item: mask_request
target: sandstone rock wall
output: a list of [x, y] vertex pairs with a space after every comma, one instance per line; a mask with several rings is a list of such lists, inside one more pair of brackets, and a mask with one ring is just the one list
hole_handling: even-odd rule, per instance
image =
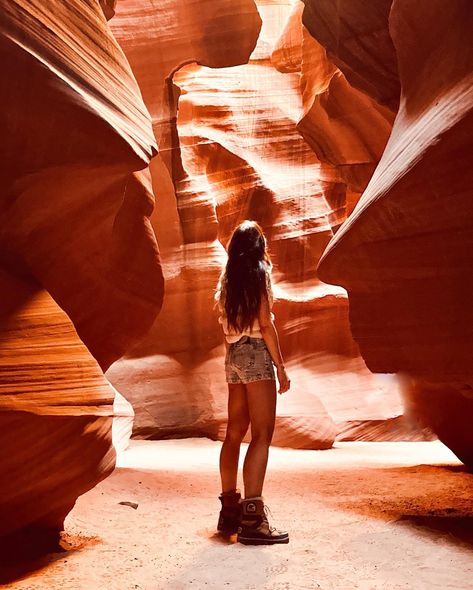
[[[365, 0], [304, 0], [303, 23], [309, 32], [327, 51], [334, 64], [338, 66], [352, 86], [362, 91], [382, 105], [395, 112], [399, 105], [400, 87], [396, 51], [390, 34], [388, 21], [393, 0], [373, 0], [369, 2]], [[412, 2], [410, 10], [418, 12]]]
[[[9, 455], [0, 468], [2, 487], [0, 535], [28, 525], [58, 528], [77, 497], [113, 469], [112, 419], [118, 415], [113, 434], [117, 447], [125, 441], [133, 413], [116, 391], [127, 395], [137, 412], [136, 433], [140, 436], [223, 435], [226, 399], [222, 338], [212, 299], [230, 231], [243, 218], [257, 218], [267, 233], [274, 265], [277, 322], [293, 383], [293, 391], [279, 400], [275, 444], [306, 448], [328, 448], [335, 438], [392, 440], [412, 436], [402, 410], [397, 378], [368, 371], [351, 335], [346, 290], [350, 293], [350, 321], [369, 368], [380, 373], [403, 371], [411, 407], [466, 461], [471, 461], [471, 443], [466, 426], [471, 406], [467, 288], [470, 172], [471, 82], [471, 12], [464, 1], [424, 3], [424, 21], [407, 0], [377, 3], [374, 11], [361, 11], [358, 2], [295, 2], [238, 0], [92, 1], [51, 2], [47, 12], [39, 0], [2, 2], [0, 52], [3, 68], [0, 125], [6, 132], [0, 146], [2, 193], [0, 200], [0, 442]], [[456, 432], [440, 416], [446, 407], [456, 418]], [[102, 372], [127, 351], [131, 351], [106, 373], [118, 390], [109, 385]], [[161, 269], [154, 232], [158, 235], [163, 261]], [[163, 293], [163, 273], [167, 294], [157, 321]], [[314, 271], [325, 249], [319, 276]]]
[[50, 529], [61, 529], [64, 518], [73, 506], [77, 497], [92, 487], [113, 469], [115, 457], [111, 439], [113, 392], [98, 365], [80, 339], [66, 314], [59, 308], [48, 293], [27, 281], [14, 278], [2, 272], [0, 278], [2, 305], [0, 316], [0, 442], [2, 450], [1, 472], [2, 496], [0, 503], [1, 536], [28, 526]]
[[[98, 1], [49, 1], [47, 11], [40, 0], [10, 0], [0, 2], [0, 51], [1, 71], [0, 148], [0, 391], [1, 468], [0, 536], [29, 525], [58, 529], [77, 496], [94, 486], [114, 468], [111, 434], [115, 393], [101, 371], [113, 362], [149, 328], [161, 304], [163, 281], [155, 238], [149, 220], [154, 204], [146, 168], [156, 148], [149, 117], [124, 54], [112, 36]], [[131, 412], [119, 410], [123, 419]]]
[[[349, 293], [351, 326], [369, 368], [376, 372], [398, 372], [406, 375], [408, 403], [461, 458], [471, 464], [472, 435], [466, 420], [458, 417], [473, 416], [471, 392], [472, 364], [471, 251], [473, 216], [472, 202], [473, 48], [471, 42], [473, 30], [473, 11], [470, 2], [459, 0], [450, 2], [395, 0], [380, 27], [383, 37], [388, 29], [396, 52], [401, 92], [399, 110], [384, 154], [353, 214], [332, 240], [319, 265], [319, 276], [325, 281], [345, 286]], [[372, 88], [380, 85], [369, 66], [364, 64], [362, 47], [355, 41], [365, 33], [351, 17], [344, 14], [340, 3], [330, 2], [339, 22], [346, 22], [352, 31], [351, 56], [341, 59], [363, 79], [373, 81]], [[392, 71], [392, 53], [379, 51], [379, 72]], [[307, 2], [312, 8], [305, 17], [317, 27], [318, 6], [313, 2]], [[343, 53], [347, 47], [341, 42], [337, 50]]]
[[[224, 257], [223, 247], [236, 223], [249, 217], [259, 220], [268, 235], [274, 266], [277, 301], [275, 308], [283, 348], [292, 370], [293, 391], [279, 400], [276, 443], [314, 448], [330, 446], [338, 431], [349, 437], [369, 438], [372, 420], [379, 437], [407, 436], [405, 423], [379, 435], [379, 423], [403, 414], [396, 380], [372, 375], [365, 367], [349, 330], [346, 292], [320, 283], [314, 270], [325, 247], [365, 187], [388, 139], [393, 113], [350, 85], [301, 24], [302, 5], [279, 1], [257, 3], [262, 25], [254, 7], [250, 13], [247, 3], [214, 2], [205, 22], [193, 20], [195, 6], [190, 2], [169, 3], [147, 9], [144, 27], [141, 7], [134, 2], [120, 2], [111, 25], [136, 74], [152, 117], [161, 152], [150, 166], [159, 206], [153, 220], [161, 249], [166, 280], [165, 304], [148, 337], [106, 373], [114, 384], [128, 394], [136, 411], [135, 432], [139, 436], [204, 434], [220, 437], [225, 416], [226, 386], [224, 381], [222, 336], [213, 307], [212, 295]], [[240, 44], [224, 43], [239, 51], [231, 55], [215, 42], [204, 55], [201, 49], [202, 27], [213, 32], [216, 26], [230, 39], [238, 38]]]

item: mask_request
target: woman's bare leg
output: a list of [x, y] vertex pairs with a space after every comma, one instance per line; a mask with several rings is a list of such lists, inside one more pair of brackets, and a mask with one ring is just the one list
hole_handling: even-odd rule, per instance
[[228, 384], [229, 395], [228, 402], [228, 421], [226, 435], [220, 454], [220, 472], [222, 484], [222, 492], [228, 492], [236, 489], [237, 483], [238, 463], [241, 443], [248, 429], [249, 423], [249, 413], [245, 385], [241, 384]]
[[276, 406], [276, 384], [274, 380], [264, 380], [246, 384], [247, 396], [252, 438], [245, 459], [243, 470], [243, 475], [245, 490], [245, 498], [261, 497], [268, 459], [268, 454], [274, 430]]

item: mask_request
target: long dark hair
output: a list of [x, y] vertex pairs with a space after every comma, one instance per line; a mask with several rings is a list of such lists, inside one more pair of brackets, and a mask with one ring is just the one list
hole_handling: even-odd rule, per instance
[[246, 220], [235, 228], [227, 246], [228, 260], [221, 281], [221, 286], [226, 317], [229, 328], [241, 332], [252, 327], [254, 321], [258, 316], [262, 296], [268, 297], [267, 286], [268, 275], [271, 265], [266, 248], [266, 240], [262, 228], [254, 221]]

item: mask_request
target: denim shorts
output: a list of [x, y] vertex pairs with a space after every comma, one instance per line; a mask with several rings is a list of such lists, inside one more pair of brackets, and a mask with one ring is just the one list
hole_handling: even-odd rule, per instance
[[265, 342], [263, 338], [252, 338], [244, 335], [239, 341], [230, 345], [227, 352], [225, 362], [226, 381], [233, 384], [240, 383], [248, 383], [263, 380], [275, 380], [275, 375], [273, 363]]

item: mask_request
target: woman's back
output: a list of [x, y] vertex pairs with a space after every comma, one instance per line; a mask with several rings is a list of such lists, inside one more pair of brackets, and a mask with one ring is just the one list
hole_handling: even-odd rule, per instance
[[[263, 338], [260, 327], [259, 321], [257, 315], [253, 318], [251, 324], [245, 325], [241, 324], [236, 326], [229, 323], [227, 318], [225, 305], [226, 301], [226, 291], [225, 270], [221, 276], [217, 288], [215, 298], [217, 302], [220, 313], [218, 321], [222, 326], [227, 342], [232, 343], [237, 342], [241, 337], [246, 336], [254, 338]], [[268, 301], [270, 309], [273, 305], [273, 296], [271, 280], [271, 267], [269, 262], [263, 261], [265, 277], [265, 288], [262, 294]], [[271, 314], [273, 320], [275, 315]]]

